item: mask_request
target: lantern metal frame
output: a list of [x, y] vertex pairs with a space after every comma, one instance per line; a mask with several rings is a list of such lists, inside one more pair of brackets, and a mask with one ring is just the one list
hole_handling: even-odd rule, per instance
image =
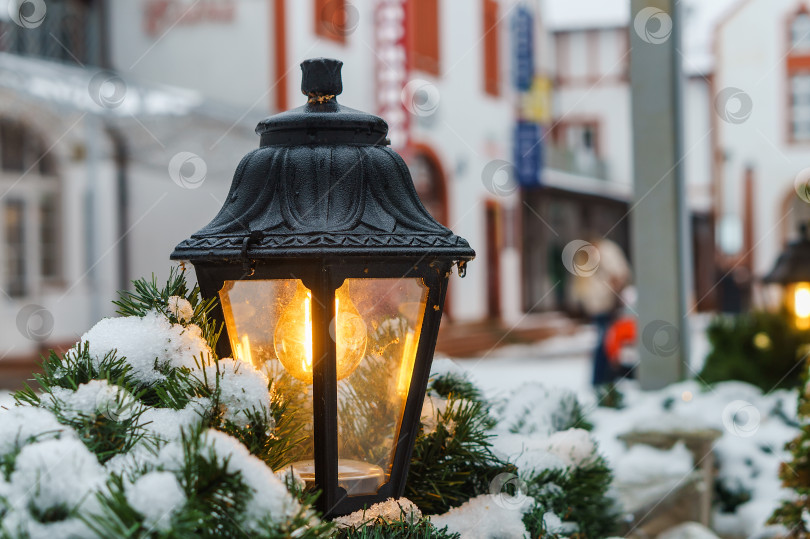
[[[341, 92], [340, 61], [325, 59], [303, 61], [302, 92], [309, 97], [307, 105], [263, 120], [257, 128], [262, 146], [248, 154], [239, 165], [223, 208], [209, 225], [179, 244], [170, 258], [193, 263], [203, 298], [217, 297], [227, 281], [298, 279], [312, 292], [313, 356], [313, 423], [315, 482], [321, 493], [316, 505], [328, 517], [347, 514], [392, 497], [403, 496], [409, 463], [420, 426], [420, 418], [451, 270], [457, 265], [463, 277], [465, 266], [476, 255], [467, 242], [434, 220], [420, 203], [405, 163], [388, 145], [386, 124], [381, 118], [338, 105], [334, 97]], [[393, 458], [388, 479], [375, 494], [349, 496], [338, 484], [338, 455], [337, 344], [330, 334], [330, 321], [335, 318], [335, 291], [348, 279], [380, 279], [385, 278], [421, 278], [428, 291], [409, 389], [393, 450]], [[219, 357], [232, 356], [230, 339], [223, 334], [216, 345]], [[297, 208], [308, 204], [315, 218], [307, 219], [295, 214]], [[212, 314], [222, 324], [226, 319], [219, 303]]]
[[798, 239], [789, 243], [780, 254], [772, 270], [763, 278], [763, 282], [784, 285], [802, 282], [810, 282], [810, 234], [807, 223], [800, 223], [799, 228], [799, 235]]

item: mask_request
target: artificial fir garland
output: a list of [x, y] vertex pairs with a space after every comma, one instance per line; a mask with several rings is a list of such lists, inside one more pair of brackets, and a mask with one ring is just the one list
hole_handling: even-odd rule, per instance
[[[460, 535], [433, 525], [427, 517], [392, 519], [370, 514], [345, 527], [322, 521], [311, 506], [318, 493], [308, 492], [284, 468], [299, 458], [304, 437], [301, 418], [292, 412], [302, 404], [293, 400], [296, 391], [280, 390], [281, 385], [295, 383], [283, 375], [267, 380], [249, 366], [214, 356], [215, 345], [222, 331], [210, 316], [216, 300], [202, 301], [197, 287], [188, 288], [183, 272], [173, 270], [164, 287], [154, 279], [134, 281], [134, 292], [124, 292], [116, 303], [120, 316], [164, 326], [183, 338], [195, 337], [206, 351], [181, 364], [157, 357], [145, 377], [142, 366], [116, 349], [100, 352], [90, 337], [62, 356], [52, 352], [43, 360], [42, 373], [34, 376], [34, 385], [15, 394], [15, 414], [43, 414], [60, 428], [29, 434], [19, 425], [9, 450], [0, 448], [0, 538], [47, 536], [60, 526], [81, 526], [100, 537], [251, 537], [452, 539]], [[616, 523], [616, 514], [606, 493], [612, 477], [602, 458], [595, 455], [578, 465], [523, 473], [492, 447], [497, 415], [471, 382], [453, 372], [432, 377], [428, 391], [436, 412], [425, 414], [412, 458], [405, 495], [426, 515], [442, 513], [480, 496], [528, 496], [528, 505], [520, 514], [530, 537], [546, 539], [561, 537], [594, 538], [607, 536]], [[95, 485], [86, 499], [41, 508], [33, 502], [21, 508], [4, 493], [21, 473], [18, 460], [26, 464], [39, 445], [66, 444], [86, 452], [103, 484]], [[554, 431], [589, 427], [575, 398], [561, 399], [549, 422]], [[247, 403], [231, 391], [235, 383], [254, 384], [261, 381], [267, 402]], [[151, 514], [141, 494], [158, 490], [174, 502], [159, 514]], [[159, 420], [162, 414], [186, 418], [176, 436], [167, 435]], [[493, 492], [494, 478], [519, 474], [525, 492], [519, 492], [519, 482]], [[370, 411], [350, 406], [364, 399], [347, 399], [342, 414], [359, 417]], [[274, 505], [262, 501], [259, 490], [278, 484]], [[379, 408], [380, 422], [392, 416], [389, 410]], [[32, 523], [27, 528], [20, 515], [28, 510]], [[365, 376], [375, 376], [385, 369], [370, 368]], [[362, 392], [364, 384], [355, 384], [346, 391]], [[377, 350], [376, 361], [385, 361], [385, 351]], [[508, 430], [521, 432], [520, 420]], [[377, 331], [395, 331], [394, 323]], [[383, 447], [379, 444], [354, 444], [360, 447]], [[391, 342], [387, 335], [371, 342]], [[560, 528], [549, 514], [566, 523]], [[268, 475], [275, 469], [282, 482]], [[345, 444], [352, 444], [349, 427]]]

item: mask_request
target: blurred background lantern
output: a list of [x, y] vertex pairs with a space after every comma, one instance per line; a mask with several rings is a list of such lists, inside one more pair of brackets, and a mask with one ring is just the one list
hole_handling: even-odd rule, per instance
[[461, 276], [474, 253], [466, 241], [438, 223], [421, 205], [404, 161], [389, 146], [387, 125], [381, 118], [339, 105], [334, 97], [342, 92], [340, 60], [314, 59], [303, 62], [302, 92], [309, 98], [304, 106], [267, 118], [256, 127], [262, 143], [240, 161], [224, 206], [211, 223], [177, 246], [171, 259], [192, 261], [204, 297], [219, 297], [221, 307], [215, 313], [226, 325], [217, 347], [220, 357], [232, 356], [266, 371], [276, 390], [291, 402], [301, 437], [294, 466], [310, 487], [320, 489], [319, 507], [329, 516], [345, 514], [390, 497], [401, 497], [416, 436], [449, 277], [455, 264]]
[[783, 299], [784, 305], [792, 319], [795, 327], [800, 330], [810, 330], [810, 239], [806, 222], [799, 226], [799, 239], [788, 244], [779, 256], [773, 269], [764, 279], [765, 283], [781, 284], [783, 288]]

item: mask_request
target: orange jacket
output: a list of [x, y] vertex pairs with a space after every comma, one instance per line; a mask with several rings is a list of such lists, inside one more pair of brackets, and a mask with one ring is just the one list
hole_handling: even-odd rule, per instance
[[611, 364], [617, 365], [620, 360], [620, 351], [622, 347], [634, 344], [637, 338], [637, 324], [635, 318], [629, 316], [618, 319], [607, 329], [604, 340], [604, 347], [607, 357]]

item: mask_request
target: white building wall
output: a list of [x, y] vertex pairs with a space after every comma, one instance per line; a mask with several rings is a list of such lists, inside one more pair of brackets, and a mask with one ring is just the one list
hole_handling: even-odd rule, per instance
[[[111, 0], [110, 9], [111, 63], [122, 75], [139, 81], [163, 84], [200, 90], [206, 98], [238, 107], [266, 111], [270, 109], [274, 90], [273, 37], [273, 0], [233, 0], [233, 21], [203, 21], [192, 24], [182, 22], [174, 24], [171, 18], [153, 36], [146, 32], [147, 0]], [[312, 2], [288, 1], [288, 6]], [[193, 3], [189, 3], [186, 9], [193, 10]]]
[[688, 78], [685, 82], [683, 90], [684, 163], [683, 167], [690, 209], [703, 212], [707, 212], [713, 210], [712, 157], [712, 119], [714, 112], [712, 105], [711, 87], [709, 79], [697, 75]]
[[[793, 233], [794, 218], [783, 211], [783, 203], [792, 196], [794, 179], [799, 172], [810, 165], [810, 144], [790, 144], [787, 139], [788, 129], [788, 95], [785, 60], [788, 44], [787, 19], [802, 3], [796, 0], [751, 0], [740, 4], [738, 10], [717, 29], [716, 50], [715, 88], [718, 93], [726, 88], [738, 88], [750, 97], [753, 107], [748, 118], [739, 123], [720, 120], [716, 122], [719, 145], [718, 151], [725, 156], [722, 172], [723, 209], [726, 215], [742, 217], [743, 207], [742, 181], [746, 167], [753, 167], [756, 182], [754, 223], [755, 229], [755, 271], [761, 276], [770, 270], [783, 246], [783, 229]], [[733, 113], [740, 105], [731, 102], [729, 110]]]

